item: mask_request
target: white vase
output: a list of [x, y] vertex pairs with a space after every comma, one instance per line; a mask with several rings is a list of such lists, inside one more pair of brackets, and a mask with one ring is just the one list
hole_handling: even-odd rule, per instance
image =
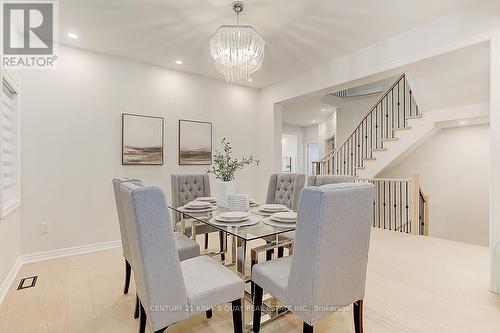
[[228, 208], [227, 196], [230, 194], [234, 194], [238, 191], [236, 191], [235, 182], [233, 181], [226, 181], [228, 182], [220, 181], [218, 180], [216, 184], [216, 196], [217, 202], [219, 207], [226, 208]]

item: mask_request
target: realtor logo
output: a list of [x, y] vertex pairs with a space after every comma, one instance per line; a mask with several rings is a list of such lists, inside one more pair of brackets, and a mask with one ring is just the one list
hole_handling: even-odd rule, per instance
[[57, 48], [57, 2], [51, 1], [39, 1], [35, 2], [19, 1], [2, 1], [2, 65], [7, 67], [40, 68], [51, 68], [55, 67], [57, 57], [55, 52]]

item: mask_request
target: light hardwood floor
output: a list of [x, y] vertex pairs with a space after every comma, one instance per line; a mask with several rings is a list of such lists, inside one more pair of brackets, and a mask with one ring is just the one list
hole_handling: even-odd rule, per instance
[[[370, 249], [365, 306], [365, 332], [371, 333], [382, 332], [454, 332], [500, 332], [500, 297], [488, 291], [488, 252], [487, 248], [426, 237], [418, 237], [373, 229]], [[133, 282], [129, 295], [122, 295], [124, 269], [120, 249], [105, 251], [24, 265], [0, 309], [0, 333], [29, 333], [137, 332], [139, 322], [132, 318], [135, 296]], [[171, 327], [166, 333], [195, 332], [210, 332], [217, 333], [232, 332], [232, 324], [229, 312], [215, 312], [211, 321], [201, 315]], [[315, 332], [353, 332], [352, 315], [350, 311], [332, 315], [315, 327]], [[288, 315], [262, 328], [262, 332], [301, 332], [301, 323], [294, 315]], [[38, 274], [39, 278], [35, 288], [15, 291], [19, 278]], [[218, 244], [214, 237], [210, 244]]]

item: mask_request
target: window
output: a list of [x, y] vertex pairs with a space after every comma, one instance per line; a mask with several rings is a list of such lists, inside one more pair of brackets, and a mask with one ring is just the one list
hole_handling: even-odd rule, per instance
[[2, 90], [0, 108], [0, 218], [4, 217], [19, 207], [21, 199], [21, 192], [20, 187], [21, 183], [20, 154], [20, 121], [19, 98], [19, 92], [17, 86], [12, 78], [7, 72], [2, 72]]

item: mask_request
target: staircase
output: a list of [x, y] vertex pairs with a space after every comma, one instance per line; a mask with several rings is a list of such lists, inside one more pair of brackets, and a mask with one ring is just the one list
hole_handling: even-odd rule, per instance
[[347, 139], [343, 143], [320, 160], [314, 163], [315, 174], [354, 175], [357, 182], [369, 182], [375, 184], [375, 196], [373, 206], [373, 226], [396, 231], [422, 235], [428, 233], [428, 212], [424, 214], [427, 210], [428, 196], [424, 195], [420, 187], [417, 174], [407, 179], [390, 179], [374, 178], [387, 166], [411, 147], [423, 140], [435, 130], [435, 125], [424, 121], [411, 89], [404, 73], [396, 81], [383, 95], [363, 118]]
[[[408, 84], [404, 73], [396, 81], [384, 94], [360, 122], [345, 142], [329, 153], [319, 161], [315, 163], [316, 174], [357, 175], [363, 173], [363, 177], [372, 177], [381, 171], [380, 164], [372, 163], [378, 159], [382, 159], [386, 152], [391, 148], [398, 146], [400, 151], [402, 146], [397, 144], [404, 132], [412, 130], [412, 122], [421, 118], [422, 116], [416, 103], [411, 89]], [[424, 133], [432, 126], [425, 126], [418, 129]], [[404, 140], [406, 146], [411, 146], [411, 140]], [[369, 171], [363, 172], [367, 167]], [[382, 163], [382, 167], [388, 165]], [[378, 166], [369, 168], [374, 165]]]

